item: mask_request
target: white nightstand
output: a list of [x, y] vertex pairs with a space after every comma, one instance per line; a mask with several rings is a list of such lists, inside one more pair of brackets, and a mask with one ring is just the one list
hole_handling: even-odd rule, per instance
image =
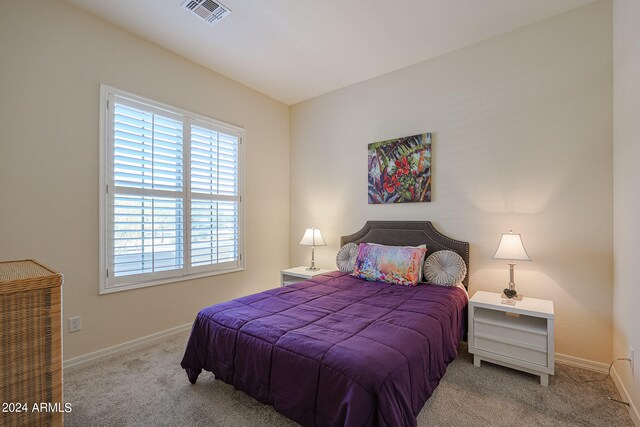
[[479, 368], [482, 360], [541, 376], [540, 383], [544, 386], [548, 386], [548, 374], [554, 375], [554, 310], [552, 301], [525, 297], [514, 305], [501, 304], [501, 294], [479, 291], [469, 300], [469, 312], [468, 343], [469, 352], [474, 355], [474, 365]]
[[305, 280], [318, 275], [330, 272], [332, 270], [319, 269], [314, 271], [308, 270], [306, 266], [300, 266], [280, 271], [281, 282], [280, 280], [281, 286], [285, 286]]

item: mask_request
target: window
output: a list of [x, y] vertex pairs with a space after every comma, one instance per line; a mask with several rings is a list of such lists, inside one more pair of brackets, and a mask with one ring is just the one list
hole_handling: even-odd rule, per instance
[[103, 85], [101, 89], [101, 271], [100, 294], [243, 269], [242, 250], [242, 149], [243, 129], [129, 94]]

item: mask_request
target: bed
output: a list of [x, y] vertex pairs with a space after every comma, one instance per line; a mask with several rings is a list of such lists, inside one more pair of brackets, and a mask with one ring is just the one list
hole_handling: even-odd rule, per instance
[[[336, 270], [296, 284], [270, 290], [208, 307], [197, 314], [181, 365], [193, 385], [203, 370], [212, 372], [216, 377], [275, 409], [287, 417], [305, 426], [416, 426], [416, 417], [444, 374], [447, 366], [457, 355], [458, 343], [466, 333], [467, 295], [464, 287], [448, 287], [424, 284], [412, 287], [364, 280]], [[341, 245], [352, 242], [404, 246], [426, 245], [429, 254], [444, 249], [457, 252], [469, 266], [469, 244], [442, 235], [428, 221], [368, 221], [360, 231], [341, 238]], [[468, 274], [462, 282], [468, 288]]]

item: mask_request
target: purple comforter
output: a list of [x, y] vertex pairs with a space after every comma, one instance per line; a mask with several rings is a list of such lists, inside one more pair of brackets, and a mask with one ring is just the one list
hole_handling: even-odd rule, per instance
[[263, 292], [205, 308], [197, 315], [181, 365], [186, 371], [191, 382], [195, 383], [202, 369], [213, 372], [215, 376], [274, 408], [291, 419], [306, 426], [416, 426], [416, 417], [444, 374], [447, 364], [457, 356], [457, 345], [465, 332], [467, 296], [462, 289], [428, 285], [412, 287], [365, 281], [340, 272], [332, 272], [300, 283]]

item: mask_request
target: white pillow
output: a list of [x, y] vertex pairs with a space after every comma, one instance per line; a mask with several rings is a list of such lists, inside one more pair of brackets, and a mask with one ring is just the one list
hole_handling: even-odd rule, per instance
[[336, 259], [336, 264], [339, 270], [343, 272], [349, 273], [353, 272], [357, 257], [358, 253], [358, 245], [354, 243], [348, 243], [341, 247], [337, 254]]
[[441, 250], [433, 253], [426, 258], [424, 265], [424, 277], [426, 282], [438, 285], [447, 286], [455, 286], [463, 281], [467, 273], [467, 268], [465, 263], [461, 256], [454, 251], [446, 250]]

